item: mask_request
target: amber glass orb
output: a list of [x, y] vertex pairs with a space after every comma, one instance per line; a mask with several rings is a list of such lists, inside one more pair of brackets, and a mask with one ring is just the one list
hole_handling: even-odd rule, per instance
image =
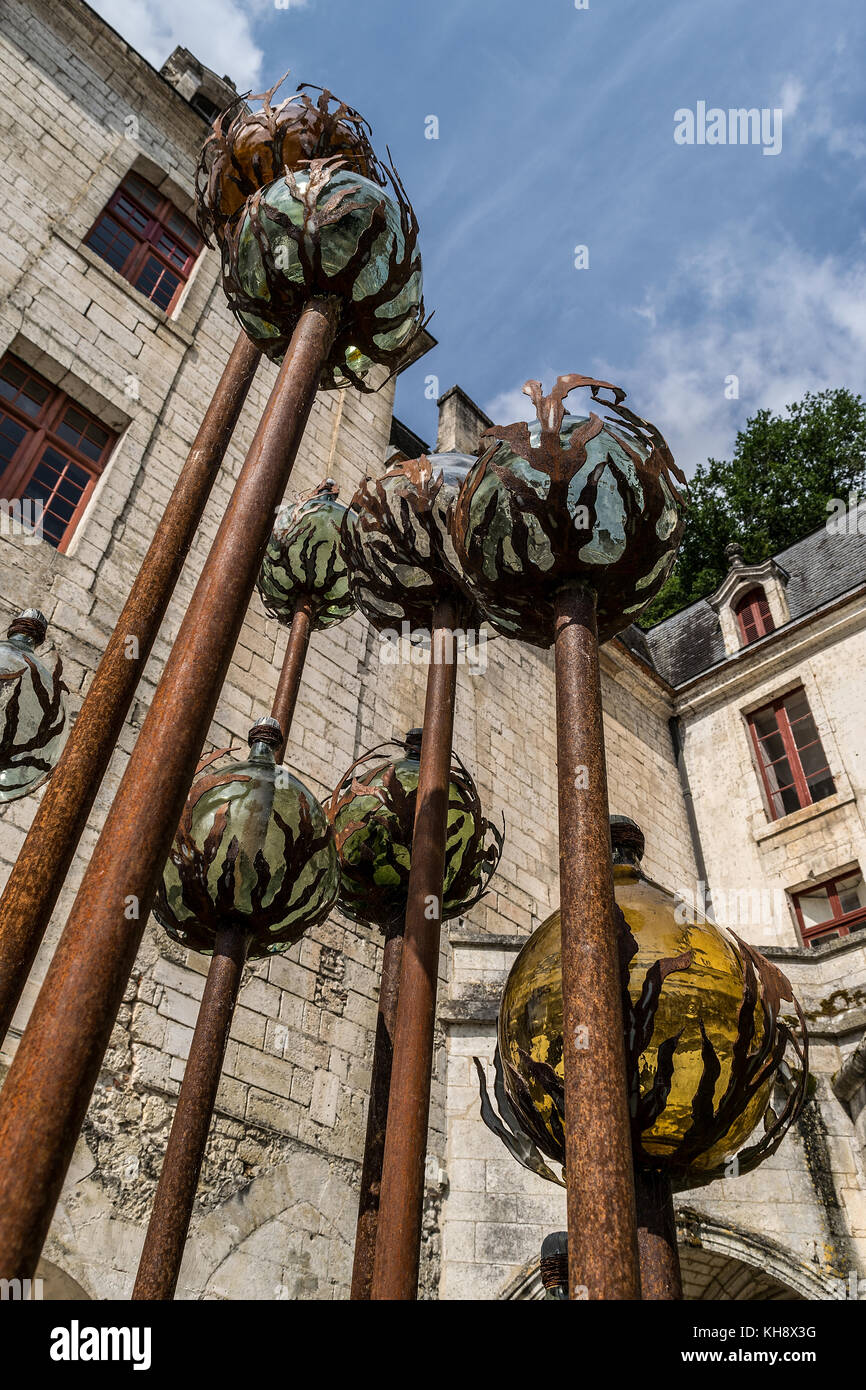
[[323, 809], [313, 793], [274, 760], [273, 749], [283, 742], [278, 723], [268, 718], [251, 730], [249, 758], [217, 769], [207, 768], [194, 782], [177, 831], [154, 908], [154, 915], [172, 938], [207, 955], [212, 952], [217, 930], [229, 924], [251, 935], [249, 957], [254, 958], [286, 950], [312, 926], [325, 919], [337, 900], [339, 872], [333, 834]]
[[[731, 1097], [741, 1084], [734, 1076], [737, 1043], [753, 1056], [765, 1048], [774, 1025], [761, 996], [741, 1018], [746, 988], [744, 957], [729, 934], [705, 920], [679, 922], [675, 897], [642, 874], [636, 856], [628, 855], [614, 866], [614, 894], [637, 949], [630, 962], [629, 993], [633, 1006], [638, 1006], [649, 969], [656, 963], [683, 961], [663, 979], [649, 1043], [637, 1058], [637, 1076], [632, 1078], [632, 1117], [658, 1081], [663, 1089], [670, 1068], [669, 1090], [657, 1118], [632, 1130], [636, 1156], [648, 1164], [670, 1168], [673, 1177], [710, 1178], [743, 1147], [767, 1109], [777, 1067], [769, 1058], [759, 1085]], [[546, 1155], [564, 1163], [562, 1136], [563, 1030], [560, 915], [557, 910], [536, 930], [517, 957], [506, 984], [499, 1016], [499, 1043], [507, 1092], [519, 1114], [531, 1106], [530, 1125]], [[696, 1116], [694, 1109], [699, 1092], [711, 1109]], [[712, 1115], [729, 1117], [720, 1134]]]
[[35, 648], [45, 641], [47, 622], [39, 610], [27, 609], [9, 627], [6, 639], [0, 643], [0, 804], [18, 799], [38, 789], [52, 772], [60, 755], [67, 725], [66, 686], [62, 679], [62, 664], [56, 656], [50, 664], [36, 654]]

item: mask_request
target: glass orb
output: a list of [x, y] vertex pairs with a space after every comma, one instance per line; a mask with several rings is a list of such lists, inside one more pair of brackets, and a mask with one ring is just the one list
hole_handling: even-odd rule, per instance
[[[422, 311], [422, 276], [419, 264], [411, 271], [399, 203], [384, 188], [361, 175], [343, 170], [331, 173], [316, 197], [316, 210], [324, 215], [317, 234], [321, 267], [317, 267], [308, 244], [306, 261], [302, 261], [298, 242], [280, 223], [286, 220], [297, 229], [303, 226], [305, 214], [303, 196], [310, 182], [309, 172], [301, 169], [289, 177], [278, 178], [265, 189], [254, 215], [249, 209], [241, 220], [236, 255], [236, 280], [243, 297], [236, 314], [251, 339], [273, 360], [281, 360], [294, 323], [294, 309], [284, 311], [280, 302], [286, 289], [302, 290], [304, 300], [311, 294], [338, 294], [347, 304], [344, 315], [351, 341], [340, 345], [344, 361], [335, 368], [335, 383], [341, 386], [364, 376], [381, 354], [398, 354], [418, 332]], [[384, 206], [384, 226], [366, 252], [359, 247], [378, 207]], [[342, 194], [344, 200], [342, 213], [333, 221], [327, 221], [326, 206]], [[262, 241], [267, 245], [267, 264], [262, 252]]]
[[283, 624], [290, 625], [299, 599], [308, 599], [311, 605], [313, 628], [323, 629], [343, 620], [354, 610], [355, 602], [349, 591], [349, 583], [341, 536], [341, 526], [354, 524], [355, 514], [338, 500], [338, 486], [330, 479], [298, 502], [284, 504], [278, 513], [265, 555], [258, 582], [258, 590], [266, 610]]
[[[632, 622], [657, 594], [673, 567], [683, 528], [684, 478], [657, 431], [616, 402], [605, 405], [623, 417], [623, 421], [563, 412], [562, 399], [541, 398], [539, 386], [533, 398], [541, 416], [533, 422], [487, 431], [493, 443], [474, 466], [459, 495], [453, 513], [455, 547], [467, 581], [491, 623], [500, 632], [546, 648], [554, 638], [554, 594], [566, 584], [583, 584], [596, 592], [599, 638], [604, 641]], [[577, 384], [606, 385], [579, 378]]]
[[[350, 586], [360, 609], [376, 629], [390, 629], [404, 621], [417, 628], [429, 625], [435, 605], [445, 592], [456, 592], [466, 604], [462, 572], [451, 538], [450, 514], [460, 488], [476, 461], [475, 456], [454, 452], [446, 452], [398, 462], [377, 479], [366, 478], [351, 502], [357, 520], [344, 534]], [[474, 604], [468, 619], [478, 626], [481, 620]]]
[[[691, 954], [691, 963], [682, 962], [663, 978], [649, 1043], [638, 1058], [632, 1101], [633, 1139], [637, 1156], [648, 1165], [668, 1167], [675, 1179], [692, 1185], [712, 1179], [740, 1151], [767, 1110], [780, 1060], [772, 1051], [776, 1024], [761, 988], [751, 1010], [747, 1003], [746, 969], [740, 948], [727, 933], [705, 920], [679, 922], [675, 897], [642, 875], [636, 857], [626, 854], [614, 867], [614, 895], [637, 947], [629, 966], [629, 997], [637, 1008], [649, 969], [657, 963]], [[563, 1117], [562, 997], [560, 915], [557, 910], [533, 933], [515, 961], [507, 981], [499, 1014], [498, 1035], [506, 1089], [518, 1113], [528, 1114], [527, 1121], [545, 1154], [564, 1164]], [[662, 1093], [670, 1069], [669, 1088], [656, 1117], [640, 1119], [640, 1106], [657, 1082]], [[748, 1059], [765, 1058], [749, 1086], [743, 1084], [743, 1048]], [[693, 1108], [700, 1093], [707, 1107], [696, 1120]]]
[[333, 833], [320, 803], [302, 783], [274, 761], [273, 745], [279, 746], [282, 737], [275, 720], [265, 720], [252, 730], [250, 756], [219, 771], [206, 770], [194, 782], [167, 862], [153, 914], [173, 939], [205, 954], [211, 953], [218, 927], [229, 924], [251, 934], [251, 959], [286, 950], [309, 928], [325, 919], [335, 904], [339, 886], [339, 870]]
[[[379, 762], [360, 772], [359, 767], [372, 755], [366, 755], [347, 772], [326, 805], [326, 812], [334, 827], [341, 869], [339, 908], [351, 920], [390, 930], [402, 923], [405, 916], [420, 763], [420, 730], [413, 730], [404, 741], [405, 756], [392, 761]], [[453, 767], [449, 791], [442, 920], [464, 914], [483, 895], [500, 859], [503, 836], [483, 816], [476, 786], [464, 767]]]
[[0, 804], [18, 799], [34, 791], [47, 780], [59, 759], [67, 726], [66, 686], [62, 679], [62, 662], [56, 656], [51, 666], [35, 654], [35, 648], [45, 640], [47, 621], [37, 609], [24, 611], [9, 627], [6, 639], [0, 643]]

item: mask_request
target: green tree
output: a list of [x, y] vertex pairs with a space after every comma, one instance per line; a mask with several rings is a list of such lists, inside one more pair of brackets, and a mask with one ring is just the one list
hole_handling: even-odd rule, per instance
[[663, 589], [639, 620], [644, 629], [713, 591], [731, 568], [724, 549], [732, 541], [741, 545], [746, 563], [758, 563], [786, 548], [826, 523], [829, 500], [866, 490], [866, 402], [844, 388], [808, 393], [778, 416], [763, 408], [738, 432], [731, 461], [710, 459], [699, 466], [689, 484], [690, 500], [685, 532], [675, 569]]

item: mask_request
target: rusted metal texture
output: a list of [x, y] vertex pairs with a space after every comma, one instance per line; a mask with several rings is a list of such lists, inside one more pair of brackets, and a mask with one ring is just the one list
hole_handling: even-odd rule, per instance
[[280, 361], [303, 305], [313, 296], [336, 296], [342, 309], [320, 383], [323, 389], [353, 385], [364, 392], [381, 389], [364, 383], [372, 363], [384, 365], [393, 376], [426, 326], [417, 219], [394, 167], [380, 166], [389, 186], [384, 187], [346, 169], [343, 161], [337, 157], [312, 159], [304, 169], [290, 170], [248, 198], [241, 214], [225, 228], [221, 241], [223, 288], [233, 314], [271, 360]]
[[0, 1097], [0, 1276], [27, 1277], [35, 1269], [132, 965], [261, 564], [276, 508], [284, 492], [335, 331], [338, 307], [329, 300], [312, 300], [301, 315], [282, 367], [193, 596]]
[[[523, 386], [537, 411], [537, 421], [490, 427], [481, 438], [492, 440], [470, 473], [458, 497], [453, 516], [454, 544], [466, 579], [492, 626], [504, 634], [547, 648], [554, 639], [554, 594], [563, 587], [582, 583], [597, 593], [597, 624], [602, 642], [632, 622], [660, 590], [672, 567], [682, 534], [686, 493], [685, 480], [659, 430], [624, 406], [625, 392], [611, 383], [575, 374], [560, 376], [548, 396], [536, 380]], [[565, 415], [565, 398], [577, 387], [589, 388], [593, 405], [607, 414]]]
[[275, 757], [278, 763], [284, 752], [290, 733], [312, 629], [312, 604], [309, 596], [302, 596], [297, 599], [290, 628], [288, 641], [271, 713], [284, 732], [284, 740], [275, 750]]
[[229, 925], [218, 933], [196, 1024], [132, 1296], [133, 1300], [170, 1300], [174, 1296], [218, 1088], [227, 1043], [247, 951], [248, 935]]
[[681, 1300], [683, 1296], [670, 1172], [637, 1164], [635, 1171], [635, 1187], [641, 1291], [641, 1298], [646, 1301], [662, 1301]]
[[410, 878], [383, 1167], [372, 1296], [376, 1300], [413, 1300], [417, 1295], [433, 1046], [441, 925], [441, 911], [456, 682], [455, 622], [456, 606], [452, 596], [439, 601], [433, 614], [431, 663], [429, 669]]
[[0, 1036], [6, 1034], [121, 730], [262, 355], [244, 335], [240, 333], [124, 607], [0, 899]]
[[571, 1297], [608, 1300], [640, 1298], [626, 1061], [623, 1037], [622, 990], [614, 913], [613, 885], [595, 600], [591, 591], [575, 586], [560, 591], [555, 597], [555, 652], [559, 822], [565, 1106], [565, 1152]]
[[[219, 242], [227, 226], [239, 216], [248, 197], [283, 174], [286, 167], [296, 169], [309, 159], [340, 156], [347, 167], [382, 185], [386, 181], [369, 140], [370, 129], [365, 119], [326, 90], [302, 83], [295, 94], [274, 106], [271, 99], [285, 80], [285, 75], [264, 94], [241, 94], [213, 121], [212, 130], [202, 147], [196, 171], [196, 212], [199, 228], [208, 244], [212, 236]], [[262, 100], [262, 108], [251, 111], [247, 103]], [[321, 92], [316, 102], [305, 90]]]
[[357, 1301], [371, 1299], [381, 1187], [381, 1180], [388, 1115], [395, 1029], [403, 948], [403, 923], [386, 933], [380, 982], [377, 1023], [368, 1106], [365, 1146], [362, 1169], [350, 1299]]

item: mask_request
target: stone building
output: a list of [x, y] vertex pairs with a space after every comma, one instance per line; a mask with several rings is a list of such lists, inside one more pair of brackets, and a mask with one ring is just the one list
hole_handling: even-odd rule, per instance
[[[862, 1048], [866, 985], [860, 869], [866, 859], [862, 667], [866, 547], [854, 534], [819, 533], [757, 570], [737, 559], [718, 593], [643, 636], [634, 630], [603, 648], [603, 691], [612, 806], [644, 826], [648, 874], [685, 898], [710, 892], [717, 913], [785, 965], [808, 1011], [814, 1039], [814, 1093], [800, 1123], [761, 1172], [689, 1194], [680, 1209], [684, 1267], [690, 1297], [836, 1298], [844, 1279], [866, 1275]], [[86, 690], [237, 332], [219, 289], [217, 252], [202, 247], [191, 221], [194, 159], [214, 110], [232, 98], [233, 86], [178, 49], [158, 73], [81, 1], [7, 0], [2, 17], [0, 347], [4, 498], [44, 502], [43, 539], [7, 524], [0, 535], [0, 620], [32, 605], [45, 611], [76, 710]], [[381, 952], [379, 934], [335, 916], [284, 955], [246, 968], [178, 1294], [188, 1299], [347, 1297]], [[537, 1298], [540, 1239], [564, 1222], [561, 1194], [517, 1167], [480, 1122], [471, 1056], [491, 1057], [498, 994], [516, 950], [557, 903], [556, 805], [551, 654], [496, 640], [482, 665], [459, 668], [455, 747], [472, 771], [489, 814], [506, 817], [506, 851], [489, 895], [446, 933], [442, 954], [422, 1283], [428, 1297]], [[207, 966], [149, 924], [43, 1256], [47, 1296], [129, 1297]], [[322, 797], [361, 751], [420, 722], [426, 670], [414, 661], [385, 664], [379, 639], [358, 615], [314, 637], [285, 762]], [[2, 1057], [11, 1058], [276, 373], [262, 363]], [[394, 382], [374, 394], [319, 394], [291, 482], [300, 492], [333, 475], [346, 498], [394, 452], [413, 455], [425, 444], [392, 417]], [[209, 747], [239, 743], [273, 698], [286, 635], [253, 599], [210, 732]], [[440, 446], [473, 450], [487, 418], [457, 386], [440, 401]], [[35, 796], [0, 811], [0, 860], [8, 872], [34, 814]], [[765, 755], [780, 739], [789, 763]]]

